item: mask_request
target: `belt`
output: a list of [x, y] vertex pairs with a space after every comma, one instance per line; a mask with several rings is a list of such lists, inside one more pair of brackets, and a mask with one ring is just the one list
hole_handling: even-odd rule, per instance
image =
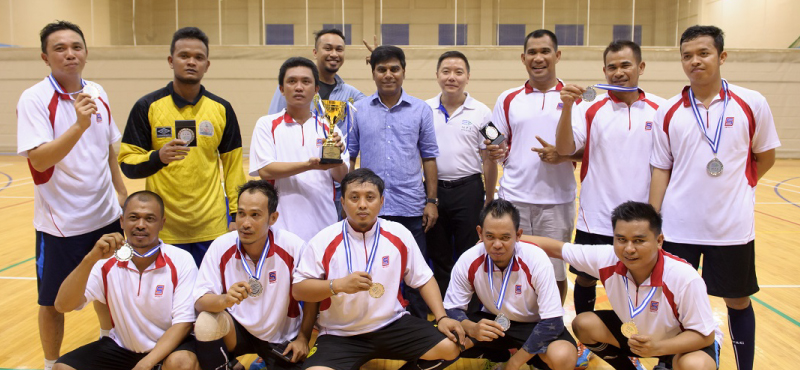
[[480, 180], [482, 175], [480, 172], [475, 174], [471, 175], [458, 179], [450, 181], [444, 180], [438, 180], [438, 186], [445, 188], [454, 188], [475, 180]]

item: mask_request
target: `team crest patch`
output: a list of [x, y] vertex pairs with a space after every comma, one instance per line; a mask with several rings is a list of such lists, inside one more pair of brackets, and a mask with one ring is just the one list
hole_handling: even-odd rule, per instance
[[324, 141], [325, 140], [321, 138], [317, 138], [316, 141], [316, 145], [317, 147], [321, 147], [323, 145]]
[[269, 284], [275, 284], [277, 279], [276, 271], [270, 271], [268, 277]]
[[557, 106], [557, 110], [562, 110], [563, 108], [563, 102], [559, 102]]
[[653, 126], [653, 122], [651, 121], [646, 121], [645, 126], [645, 130], [647, 131], [651, 131]]
[[734, 124], [734, 117], [726, 117], [726, 118], [724, 126], [727, 127], [732, 127]]
[[515, 293], [516, 295], [520, 295], [522, 294], [521, 285], [517, 284], [516, 286], [515, 284]]
[[658, 311], [659, 303], [658, 301], [652, 301], [650, 304], [650, 312], [656, 312]]
[[383, 266], [385, 268], [389, 266], [389, 256], [383, 256], [382, 259], [382, 268]]
[[97, 113], [96, 116], [96, 120], [98, 123], [102, 123], [103, 121], [103, 119], [101, 113]]
[[156, 127], [156, 137], [159, 138], [171, 138], [172, 136], [172, 127]]
[[157, 285], [155, 291], [155, 296], [158, 297], [163, 296], [164, 290], [164, 285]]
[[198, 134], [202, 136], [212, 137], [214, 134], [214, 129], [213, 125], [210, 121], [206, 120], [204, 120], [199, 124], [198, 129]]

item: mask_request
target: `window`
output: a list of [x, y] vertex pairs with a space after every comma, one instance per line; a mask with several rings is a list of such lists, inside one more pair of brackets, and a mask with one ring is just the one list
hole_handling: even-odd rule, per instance
[[336, 29], [342, 31], [345, 35], [345, 39], [346, 45], [351, 45], [352, 43], [352, 25], [350, 24], [345, 24], [343, 30], [341, 22], [338, 24], [323, 24], [323, 29]]
[[[622, 40], [631, 40], [631, 25], [613, 25], [613, 41]], [[634, 37], [633, 41], [640, 46], [642, 43], [642, 25], [635, 25], [634, 32]]]
[[387, 45], [409, 45], [409, 24], [382, 24], [381, 27], [382, 40], [382, 44]]
[[467, 24], [458, 24], [456, 28], [457, 36], [457, 43], [454, 43], [454, 24], [439, 24], [439, 45], [467, 45]]
[[498, 24], [498, 45], [511, 45], [520, 46], [523, 44], [525, 36], [525, 24]]
[[555, 27], [555, 33], [558, 40], [559, 45], [584, 45], [584, 25], [580, 24], [557, 24]]

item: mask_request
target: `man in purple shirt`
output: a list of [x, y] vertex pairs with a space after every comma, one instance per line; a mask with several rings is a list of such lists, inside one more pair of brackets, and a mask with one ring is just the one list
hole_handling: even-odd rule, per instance
[[[351, 160], [351, 171], [355, 169], [356, 157], [361, 153], [361, 167], [369, 168], [385, 180], [385, 202], [380, 214], [381, 218], [401, 223], [411, 231], [423, 254], [427, 258], [425, 234], [435, 223], [438, 217], [437, 178], [436, 158], [439, 154], [431, 110], [424, 101], [410, 96], [403, 91], [402, 86], [405, 75], [405, 56], [403, 50], [394, 46], [378, 46], [372, 53], [370, 59], [373, 77], [377, 87], [376, 93], [355, 103], [357, 111], [353, 119], [354, 126], [348, 137], [348, 148]], [[408, 309], [413, 315], [425, 318], [427, 314], [427, 307], [417, 292], [406, 287], [405, 296], [410, 302]], [[426, 181], [423, 185], [423, 172]]]

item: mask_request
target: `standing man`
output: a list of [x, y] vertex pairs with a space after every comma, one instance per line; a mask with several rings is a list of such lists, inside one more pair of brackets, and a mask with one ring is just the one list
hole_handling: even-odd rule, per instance
[[[315, 40], [315, 47], [313, 51], [319, 73], [319, 94], [323, 100], [347, 101], [351, 98], [356, 102], [366, 96], [354, 87], [345, 83], [337, 73], [344, 63], [346, 42], [344, 34], [339, 29], [324, 29], [316, 33]], [[287, 107], [287, 100], [282, 91], [279, 84], [271, 101], [268, 112], [269, 115], [278, 113]]]
[[[382, 218], [400, 223], [411, 232], [423, 255], [427, 258], [425, 233], [431, 229], [438, 219], [437, 176], [436, 159], [439, 155], [431, 109], [424, 101], [410, 96], [402, 89], [406, 64], [403, 50], [395, 46], [378, 46], [371, 54], [370, 62], [377, 92], [357, 103], [353, 129], [348, 138], [348, 148], [351, 162], [350, 169], [354, 170], [357, 156], [361, 153], [361, 167], [369, 168], [386, 182], [386, 202], [380, 212]], [[410, 310], [414, 316], [427, 317], [427, 309], [417, 291], [406, 288], [406, 297], [410, 302]], [[423, 171], [425, 180], [423, 185]]]
[[[530, 245], [520, 244], [519, 240], [522, 235], [519, 212], [509, 201], [499, 199], [491, 201], [480, 213], [480, 225], [476, 226], [482, 242], [474, 246], [461, 256], [456, 264], [444, 303], [448, 316], [460, 322], [468, 337], [465, 351], [461, 356], [467, 358], [481, 358], [487, 350], [517, 350], [503, 368], [516, 370], [526, 363], [542, 368], [573, 370], [577, 357], [575, 340], [565, 327], [563, 319], [564, 312], [553, 272], [552, 264], [543, 251]], [[482, 311], [467, 314], [466, 309], [474, 293], [483, 305]]]
[[[530, 33], [525, 37], [524, 50], [521, 59], [527, 70], [529, 78], [523, 86], [504, 91], [499, 97], [493, 110], [492, 121], [507, 139], [508, 150], [503, 175], [500, 181], [499, 197], [508, 200], [514, 204], [521, 214], [521, 227], [525, 234], [541, 235], [568, 242], [571, 238], [574, 223], [576, 183], [573, 175], [574, 167], [569, 157], [559, 155], [550, 143], [555, 142], [556, 128], [563, 105], [558, 96], [565, 84], [556, 78], [556, 67], [561, 55], [555, 34], [548, 30], [541, 29]], [[552, 259], [557, 282], [563, 303], [566, 296], [567, 286], [565, 265], [562, 260]], [[532, 146], [538, 154], [531, 153]]]
[[455, 260], [478, 241], [478, 234], [474, 231], [479, 221], [478, 217], [484, 205], [493, 199], [498, 172], [496, 161], [489, 160], [481, 131], [491, 119], [491, 111], [487, 106], [471, 97], [465, 90], [470, 78], [470, 67], [466, 55], [457, 51], [449, 51], [442, 54], [438, 60], [436, 76], [442, 93], [426, 101], [432, 110], [437, 142], [441, 154], [436, 160], [438, 175], [439, 219], [426, 235], [426, 244], [432, 246], [429, 255], [433, 263], [433, 271], [444, 297]]
[[[341, 369], [357, 369], [371, 359], [379, 358], [409, 361], [402, 369], [442, 369], [457, 360], [459, 352], [456, 340], [465, 336], [457, 321], [446, 316], [438, 286], [411, 233], [401, 224], [377, 217], [384, 202], [384, 184], [381, 178], [368, 168], [361, 168], [347, 174], [342, 182], [344, 195], [342, 201], [347, 218], [324, 229], [312, 239], [304, 249], [294, 276], [293, 295], [296, 299], [308, 302], [320, 302], [319, 336], [303, 368], [312, 370]], [[399, 300], [401, 280], [409, 287], [419, 288], [425, 302], [435, 315], [438, 327], [424, 319], [409, 315]]]
[[692, 26], [683, 33], [680, 43], [682, 66], [691, 84], [660, 107], [656, 115], [654, 146], [650, 164], [654, 167], [651, 184], [650, 202], [664, 217], [665, 250], [687, 260], [697, 269], [703, 256], [703, 276], [709, 295], [723, 297], [728, 309], [728, 319], [738, 370], [749, 370], [753, 368], [755, 341], [755, 317], [749, 296], [759, 291], [755, 267], [755, 224], [754, 220], [755, 188], [759, 180], [775, 163], [775, 148], [780, 146], [771, 111], [765, 98], [758, 92], [730, 84], [721, 77], [721, 68], [727, 57], [722, 30], [713, 26]]
[[282, 215], [274, 227], [291, 231], [305, 241], [309, 240], [320, 231], [338, 220], [338, 213], [334, 204], [334, 181], [340, 181], [348, 171], [350, 160], [341, 137], [341, 132], [337, 127], [332, 138], [342, 152], [342, 164], [320, 164], [320, 152], [329, 128], [323, 119], [310, 111], [308, 106], [319, 89], [319, 75], [316, 67], [309, 59], [294, 56], [284, 62], [279, 71], [279, 87], [289, 104], [280, 112], [260, 118], [256, 124], [250, 148], [250, 176], [260, 176], [263, 180], [273, 181], [283, 200], [277, 211]]
[[[81, 78], [87, 60], [88, 52], [82, 31], [78, 26], [64, 20], [47, 24], [40, 32], [42, 59], [51, 70], [51, 74], [40, 82], [23, 92], [17, 106], [17, 124], [18, 154], [27, 158], [34, 183], [34, 227], [36, 231], [36, 255], [40, 338], [44, 353], [45, 370], [49, 370], [58, 358], [64, 333], [64, 315], [55, 309], [54, 304], [60, 285], [68, 275], [92, 249], [95, 242], [103, 235], [122, 231], [118, 222], [122, 212], [120, 206], [127, 196], [112, 144], [120, 139], [120, 134], [110, 112], [108, 96], [100, 85]], [[95, 306], [101, 318], [101, 329], [111, 329], [107, 307]]]
[[[119, 233], [103, 235], [75, 270], [71, 272], [59, 289], [55, 305], [61, 313], [83, 308], [88, 301], [100, 301], [110, 306], [115, 325], [109, 336], [81, 347], [61, 357], [53, 368], [58, 370], [109, 369], [121, 370], [161, 368], [167, 370], [189, 369], [199, 370], [195, 349], [195, 339], [190, 334], [195, 318], [192, 295], [197, 269], [191, 256], [188, 252], [162, 242], [158, 236], [165, 222], [163, 200], [156, 194], [148, 191], [140, 191], [131, 195], [125, 203], [123, 216], [120, 220], [127, 239]], [[116, 258], [126, 251], [130, 260]]]
[[222, 369], [229, 360], [245, 354], [256, 353], [263, 359], [268, 369], [300, 369], [299, 364], [309, 352], [309, 342], [317, 314], [318, 304], [306, 302], [302, 308], [291, 296], [292, 274], [304, 243], [299, 237], [285, 230], [274, 230], [270, 227], [279, 219], [277, 190], [269, 183], [262, 180], [251, 180], [240, 188], [236, 223], [237, 231], [225, 234], [213, 242], [201, 266], [194, 292], [195, 307], [200, 313], [195, 327], [199, 361], [204, 370]]
[[[168, 63], [174, 71], [174, 80], [165, 87], [146, 95], [137, 101], [130, 113], [123, 137], [119, 160], [123, 173], [130, 178], [146, 178], [146, 189], [155, 192], [165, 199], [167, 221], [161, 236], [164, 241], [190, 252], [198, 266], [212, 241], [234, 226], [237, 201], [236, 189], [245, 182], [242, 161], [241, 137], [238, 122], [232, 107], [227, 101], [209, 92], [200, 83], [210, 64], [208, 57], [208, 38], [199, 28], [187, 27], [176, 31], [173, 36]], [[184, 138], [179, 137], [176, 126], [187, 124], [195, 129], [194, 134]], [[224, 172], [224, 188], [220, 177], [219, 162]]]

